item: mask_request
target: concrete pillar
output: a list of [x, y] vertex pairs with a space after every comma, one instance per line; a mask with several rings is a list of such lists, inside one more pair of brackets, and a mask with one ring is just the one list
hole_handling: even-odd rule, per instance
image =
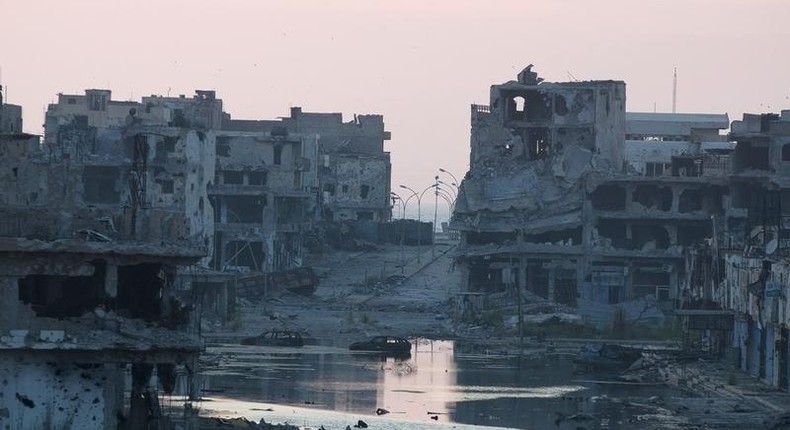
[[634, 209], [633, 206], [633, 199], [634, 186], [631, 184], [626, 184], [625, 187], [625, 211], [630, 211]]
[[118, 276], [117, 272], [118, 266], [114, 264], [107, 264], [106, 269], [104, 284], [104, 289], [105, 295], [109, 298], [116, 298], [118, 293]]
[[671, 186], [672, 196], [672, 201], [671, 212], [674, 213], [679, 213], [679, 197], [682, 191], [682, 188], [673, 186], [672, 188]]

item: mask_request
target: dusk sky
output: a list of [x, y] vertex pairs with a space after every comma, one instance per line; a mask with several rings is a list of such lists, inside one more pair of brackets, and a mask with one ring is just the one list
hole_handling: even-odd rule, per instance
[[292, 105], [314, 112], [342, 112], [349, 121], [355, 113], [381, 113], [393, 138], [384, 147], [392, 153], [393, 190], [401, 183], [420, 189], [430, 184], [441, 166], [460, 178], [467, 169], [469, 154], [469, 104], [488, 102], [489, 85], [510, 81], [528, 63], [547, 81], [613, 79], [627, 82], [627, 111], [671, 111], [673, 68], [678, 70], [678, 112], [728, 113], [732, 121], [746, 112], [757, 113], [790, 109], [790, 0], [520, 0], [516, 1], [334, 0], [311, 1], [169, 0], [152, 1], [76, 0], [0, 0], [3, 34], [0, 38], [0, 81], [7, 90], [6, 102], [24, 106], [26, 131], [40, 135], [45, 108], [59, 92], [82, 94], [85, 88], [111, 88], [115, 100], [139, 99], [145, 95], [192, 95], [195, 89], [214, 89], [234, 118], [263, 119], [287, 116]]

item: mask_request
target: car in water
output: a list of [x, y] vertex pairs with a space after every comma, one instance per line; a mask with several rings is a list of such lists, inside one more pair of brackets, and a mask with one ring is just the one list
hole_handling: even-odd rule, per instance
[[246, 345], [273, 346], [300, 347], [304, 346], [304, 341], [300, 333], [295, 331], [279, 330], [270, 330], [260, 335], [242, 339], [241, 344]]
[[376, 336], [367, 340], [353, 343], [349, 346], [349, 350], [356, 351], [377, 352], [398, 355], [404, 355], [410, 353], [412, 345], [407, 339], [395, 336]]

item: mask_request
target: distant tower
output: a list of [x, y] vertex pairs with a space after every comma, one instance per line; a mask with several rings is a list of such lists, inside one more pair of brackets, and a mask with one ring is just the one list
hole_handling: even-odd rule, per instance
[[677, 68], [674, 68], [673, 86], [672, 99], [672, 113], [676, 113], [677, 90]]

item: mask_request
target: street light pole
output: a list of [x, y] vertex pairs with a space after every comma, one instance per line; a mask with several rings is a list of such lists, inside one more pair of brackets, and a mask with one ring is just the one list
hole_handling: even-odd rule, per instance
[[435, 258], [436, 238], [436, 233], [438, 209], [439, 181], [439, 176], [437, 175], [435, 176], [434, 189], [435, 198], [434, 209], [434, 219], [432, 229], [432, 258]]
[[404, 227], [405, 217], [406, 203], [396, 192], [391, 192], [393, 203], [393, 205], [396, 200], [400, 202], [401, 214], [400, 236], [399, 240], [400, 248], [400, 255], [399, 262], [401, 270], [401, 273], [403, 276], [405, 263], [404, 247], [405, 225]]
[[421, 245], [421, 199], [425, 192], [431, 188], [435, 187], [438, 184], [433, 184], [425, 188], [421, 193], [417, 193], [416, 191], [409, 187], [401, 184], [399, 187], [406, 189], [412, 192], [412, 194], [408, 199], [407, 197], [406, 204], [412, 197], [416, 197], [418, 206], [418, 218], [417, 241], [417, 262], [420, 263], [421, 259], [420, 253]]

